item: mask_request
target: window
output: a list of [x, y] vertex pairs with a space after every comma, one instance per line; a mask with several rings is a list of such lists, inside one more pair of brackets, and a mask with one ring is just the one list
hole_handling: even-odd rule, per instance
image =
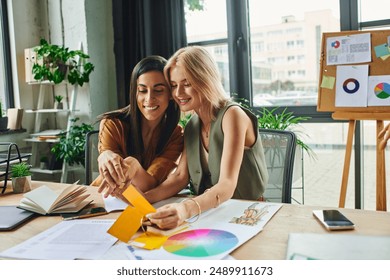
[[[192, 44], [204, 45], [212, 49], [225, 46], [228, 52], [219, 51], [213, 52], [222, 71], [225, 90], [229, 94], [229, 89], [239, 96], [250, 100], [254, 110], [260, 110], [264, 106], [272, 108], [281, 107], [293, 112], [297, 116], [310, 116], [311, 120], [302, 124], [302, 132], [299, 136], [312, 147], [317, 157], [316, 161], [304, 155], [305, 193], [311, 198], [305, 199], [305, 204], [315, 205], [338, 206], [348, 124], [340, 122], [335, 123], [329, 112], [316, 112], [319, 67], [322, 33], [346, 30], [390, 27], [390, 20], [386, 13], [390, 7], [390, 2], [385, 0], [351, 0], [345, 1], [335, 0], [323, 1], [301, 0], [290, 1], [278, 0], [267, 2], [256, 0], [239, 1], [233, 0], [203, 0], [205, 9], [197, 14], [208, 13], [210, 26], [197, 32], [188, 32], [188, 41]], [[365, 172], [363, 167], [356, 163], [355, 170], [350, 170], [350, 175], [346, 207], [356, 208], [374, 209], [375, 200], [372, 196], [372, 189], [376, 181], [364, 175], [364, 183], [370, 186], [364, 189], [364, 206], [360, 204], [358, 191], [354, 200], [355, 191], [360, 188], [359, 176]], [[229, 68], [229, 65], [249, 59], [250, 72], [239, 71], [233, 72], [237, 65]], [[248, 43], [247, 58], [236, 50], [237, 38], [242, 38]], [[204, 17], [193, 17], [191, 22], [187, 20], [187, 31], [195, 29], [189, 25], [204, 25]], [[363, 126], [357, 128], [357, 133], [365, 131], [371, 136], [372, 127]], [[214, 23], [220, 27], [218, 32], [210, 32]], [[250, 86], [237, 90], [236, 86], [241, 83]], [[357, 151], [361, 144], [355, 142], [356, 150], [356, 157], [361, 157]], [[370, 163], [374, 161], [371, 153], [368, 157]], [[376, 172], [371, 172], [370, 177], [374, 176]], [[373, 9], [374, 5], [381, 10]], [[224, 29], [221, 23], [227, 24]], [[214, 4], [219, 8], [213, 9]], [[235, 50], [234, 56], [230, 54]], [[373, 143], [371, 139], [367, 143]], [[206, 31], [208, 36], [203, 35]]]
[[360, 0], [360, 7], [359, 11], [360, 17], [360, 22], [365, 22], [383, 20], [389, 19], [390, 2], [386, 0]]
[[216, 0], [210, 1], [206, 0], [202, 2], [203, 4], [203, 10], [197, 10], [191, 11], [186, 5], [186, 16], [185, 14], [186, 21], [186, 25], [187, 39], [188, 43], [191, 43], [205, 41], [220, 39], [227, 39], [227, 29], [226, 6], [226, 0]]
[[[283, 79], [289, 79], [293, 84], [293, 90], [297, 90], [298, 87], [314, 96], [317, 95], [318, 75], [318, 63], [322, 37], [317, 33], [325, 31], [339, 31], [340, 27], [338, 15], [339, 1], [319, 1], [301, 0], [290, 2], [279, 0], [269, 2], [265, 8], [263, 1], [249, 0], [250, 28], [252, 52], [252, 62], [269, 57], [273, 61], [275, 51], [279, 51], [278, 55], [284, 55], [284, 57], [279, 58], [278, 63], [272, 63], [271, 70], [275, 79], [281, 79], [281, 76], [276, 74], [282, 69], [287, 69], [287, 74]], [[263, 86], [261, 91], [253, 91], [253, 95], [262, 94], [269, 94], [275, 98], [274, 103], [278, 104], [281, 96], [285, 96], [288, 92], [271, 91], [270, 86]], [[261, 39], [268, 46], [267, 51], [259, 54], [253, 51], [253, 47], [257, 42], [257, 33], [259, 32], [268, 35]], [[316, 99], [311, 97], [312, 105], [316, 105]], [[276, 80], [269, 80], [267, 85], [271, 85]], [[302, 64], [304, 64], [306, 71], [302, 73]], [[286, 105], [292, 103], [286, 100]], [[311, 58], [305, 61], [305, 57]], [[281, 82], [286, 82], [286, 80], [281, 80]], [[254, 85], [253, 88], [259, 88]], [[319, 30], [317, 26], [321, 26]], [[283, 35], [278, 37], [275, 35]]]

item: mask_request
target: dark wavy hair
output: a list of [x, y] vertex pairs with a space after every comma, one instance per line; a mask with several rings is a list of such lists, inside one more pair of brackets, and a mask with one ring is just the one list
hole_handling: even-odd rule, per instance
[[[137, 79], [143, 74], [152, 71], [158, 71], [162, 73], [167, 61], [164, 57], [153, 55], [155, 56], [149, 56], [141, 60], [134, 68], [131, 75], [130, 84], [130, 90], [129, 94], [130, 104], [127, 106], [121, 109], [105, 113], [98, 117], [99, 120], [106, 118], [117, 118], [130, 123], [131, 132], [127, 140], [127, 150], [128, 156], [134, 156], [142, 163], [141, 155], [145, 148], [143, 144], [141, 129], [141, 113], [138, 107], [136, 98], [137, 94]], [[155, 153], [157, 154], [161, 153], [177, 125], [180, 118], [180, 111], [173, 99], [171, 99], [161, 124], [161, 133]]]

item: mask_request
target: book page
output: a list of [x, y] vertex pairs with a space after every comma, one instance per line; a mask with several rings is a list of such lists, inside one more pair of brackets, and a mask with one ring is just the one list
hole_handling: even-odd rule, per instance
[[82, 194], [86, 192], [86, 191], [85, 187], [84, 189], [79, 189], [74, 192], [67, 195], [61, 200], [60, 200], [51, 207], [50, 212], [52, 212], [61, 207], [65, 205], [67, 205], [80, 200], [80, 198], [84, 199], [90, 195], [90, 194]]
[[47, 186], [45, 185], [44, 185], [40, 187], [29, 192], [25, 194], [24, 193], [24, 197], [30, 200], [41, 207], [45, 212], [45, 214], [49, 212], [50, 208], [52, 205], [56, 200], [58, 196], [54, 191]]
[[85, 186], [82, 186], [76, 185], [76, 183], [73, 184], [67, 187], [61, 192], [57, 198], [52, 204], [51, 208], [48, 210], [52, 211], [56, 208], [58, 203], [60, 203], [65, 199], [66, 201], [66, 198], [75, 194], [77, 195], [77, 192], [78, 190], [83, 188], [83, 192], [87, 191]]
[[78, 212], [89, 204], [92, 203], [93, 200], [84, 200], [90, 195], [84, 195], [82, 196], [73, 202], [69, 204], [64, 205], [61, 207], [51, 212], [53, 213], [74, 213]]

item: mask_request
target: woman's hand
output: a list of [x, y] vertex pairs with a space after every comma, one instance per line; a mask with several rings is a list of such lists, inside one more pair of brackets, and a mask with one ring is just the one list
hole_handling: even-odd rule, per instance
[[125, 180], [125, 176], [124, 176], [122, 167], [123, 163], [123, 158], [117, 154], [108, 150], [101, 153], [98, 158], [99, 172], [103, 178], [102, 182], [99, 186], [98, 192], [100, 193], [106, 190], [105, 197], [108, 197], [115, 189], [117, 187], [121, 186]]
[[99, 169], [99, 173], [102, 175], [109, 187], [115, 187], [119, 183], [125, 181], [125, 178], [122, 167], [124, 159], [120, 155], [108, 150], [101, 153], [98, 158]]
[[[110, 151], [106, 151], [100, 154], [98, 159], [99, 165], [99, 171], [103, 178], [98, 190], [99, 193], [105, 191], [105, 197], [112, 195], [116, 196], [116, 190], [131, 183], [138, 170], [142, 167], [138, 161], [138, 160], [132, 157], [128, 157], [124, 159], [118, 155]], [[120, 189], [120, 193], [124, 192]]]
[[187, 218], [187, 211], [185, 205], [182, 203], [171, 203], [173, 204], [168, 204], [161, 207], [157, 209], [156, 213], [151, 213], [146, 216], [152, 224], [156, 225], [162, 229], [171, 229], [175, 228], [185, 222]]

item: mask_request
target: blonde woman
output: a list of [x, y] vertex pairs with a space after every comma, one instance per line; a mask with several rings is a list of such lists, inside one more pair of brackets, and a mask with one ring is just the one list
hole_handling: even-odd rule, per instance
[[193, 46], [179, 49], [168, 61], [164, 69], [164, 74], [172, 89], [172, 95], [182, 111], [194, 111], [195, 113], [186, 126], [184, 134], [184, 149], [177, 170], [169, 176], [165, 181], [155, 188], [144, 193], [146, 198], [152, 203], [174, 195], [191, 182], [197, 196], [180, 203], [169, 204], [157, 209], [156, 213], [148, 215], [149, 220], [161, 228], [167, 229], [176, 227], [191, 217], [198, 218], [202, 212], [217, 206], [230, 198], [257, 200], [261, 198], [268, 179], [262, 144], [258, 132], [257, 118], [251, 112], [226, 98], [217, 67], [212, 57], [203, 47]]

